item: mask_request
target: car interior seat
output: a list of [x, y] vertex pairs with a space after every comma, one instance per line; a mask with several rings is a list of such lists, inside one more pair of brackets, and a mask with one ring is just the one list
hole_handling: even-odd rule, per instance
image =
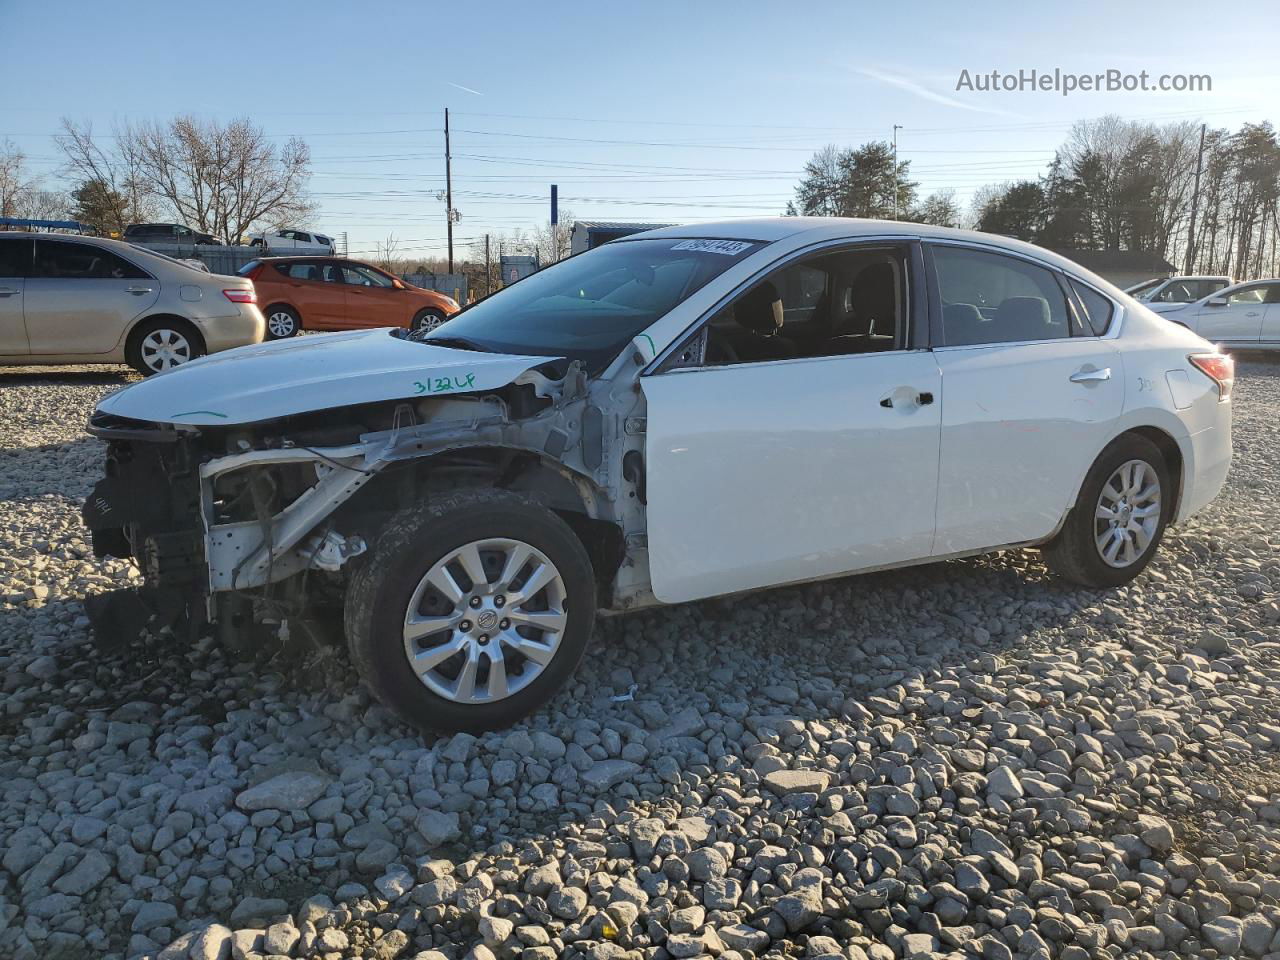
[[782, 299], [775, 285], [769, 281], [764, 281], [751, 289], [733, 305], [733, 317], [738, 329], [729, 336], [733, 351], [742, 362], [789, 358], [796, 355], [795, 345], [790, 340], [779, 335], [784, 322], [784, 311]]
[[1040, 297], [1017, 296], [1008, 298], [1001, 302], [992, 320], [994, 339], [1002, 342], [1048, 338], [1054, 336], [1054, 326], [1048, 301]]
[[947, 345], [962, 345], [991, 342], [991, 337], [984, 328], [990, 325], [992, 321], [984, 320], [977, 306], [967, 303], [950, 303], [943, 307], [943, 318], [945, 341]]

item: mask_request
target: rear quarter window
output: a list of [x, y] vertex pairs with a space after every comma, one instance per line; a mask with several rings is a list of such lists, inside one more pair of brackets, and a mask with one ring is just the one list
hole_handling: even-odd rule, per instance
[[1084, 309], [1084, 321], [1092, 331], [1094, 335], [1104, 335], [1109, 328], [1114, 310], [1112, 302], [1100, 293], [1072, 279], [1071, 284], [1077, 297]]

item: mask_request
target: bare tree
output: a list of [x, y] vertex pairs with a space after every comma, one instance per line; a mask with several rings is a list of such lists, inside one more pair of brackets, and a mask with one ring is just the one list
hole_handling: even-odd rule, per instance
[[131, 221], [146, 201], [159, 201], [185, 224], [234, 242], [257, 226], [278, 226], [304, 223], [314, 210], [305, 190], [309, 176], [310, 151], [306, 144], [295, 137], [277, 148], [260, 128], [243, 118], [224, 125], [181, 115], [168, 122], [123, 123], [116, 128], [111, 149], [98, 146], [89, 127], [64, 120], [64, 134], [57, 139], [72, 169], [86, 180], [97, 180], [129, 199]]
[[537, 256], [539, 265], [545, 267], [571, 255], [571, 228], [567, 225], [574, 221], [573, 212], [562, 209], [559, 213], [560, 223], [554, 225], [549, 222], [534, 229], [532, 236], [527, 241], [533, 248], [533, 253]]
[[25, 171], [25, 156], [9, 139], [0, 142], [0, 216], [17, 217], [19, 204], [34, 185], [34, 181], [28, 180]]
[[121, 233], [128, 224], [152, 219], [157, 211], [157, 206], [143, 177], [137, 144], [122, 134], [122, 129], [117, 127], [112, 138], [113, 147], [105, 151], [96, 141], [90, 124], [77, 124], [65, 117], [62, 122], [63, 133], [55, 136], [55, 142], [63, 152], [69, 172], [83, 183], [98, 184], [103, 192], [104, 205], [100, 212], [100, 229]]
[[386, 271], [393, 272], [396, 265], [396, 256], [399, 242], [393, 234], [388, 234], [385, 241], [375, 242], [375, 260], [377, 265]]

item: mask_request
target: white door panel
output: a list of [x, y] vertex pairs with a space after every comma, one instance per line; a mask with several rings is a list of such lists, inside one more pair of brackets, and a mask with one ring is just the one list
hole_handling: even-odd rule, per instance
[[940, 417], [939, 370], [931, 352], [911, 351], [736, 365], [664, 373], [641, 380], [647, 403], [648, 542], [654, 593], [663, 602], [678, 602], [781, 583], [805, 580], [928, 556], [934, 528]]
[[933, 554], [943, 555], [1038, 539], [1050, 535], [1077, 494], [1079, 482], [1110, 435], [1112, 423], [1122, 412], [1126, 385], [1120, 355], [1108, 340], [1079, 339], [938, 349], [935, 353], [942, 372], [942, 435], [937, 526]]
[[1272, 345], [1280, 344], [1280, 303], [1265, 304], [1265, 311], [1259, 341]]
[[1202, 306], [1197, 314], [1196, 332], [1210, 341], [1245, 342], [1255, 341], [1259, 338], [1267, 305], [1260, 303], [1246, 303], [1231, 303], [1222, 307]]

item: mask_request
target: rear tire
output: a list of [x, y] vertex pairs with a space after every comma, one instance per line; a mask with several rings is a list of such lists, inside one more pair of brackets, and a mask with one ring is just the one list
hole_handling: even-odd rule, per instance
[[405, 720], [425, 729], [478, 732], [506, 727], [543, 705], [568, 679], [583, 656], [595, 619], [595, 586], [590, 559], [578, 538], [560, 517], [531, 500], [501, 491], [475, 490], [450, 494], [399, 513], [390, 520], [352, 578], [346, 595], [345, 621], [349, 650], [357, 670], [375, 696]]
[[174, 318], [157, 318], [142, 323], [131, 333], [125, 349], [126, 362], [143, 376], [148, 376], [174, 368], [204, 355], [206, 351], [203, 339], [194, 326], [185, 320]]
[[266, 334], [265, 339], [270, 340], [286, 339], [297, 335], [301, 329], [301, 320], [297, 312], [290, 307], [280, 304], [273, 304], [264, 313], [266, 321]]
[[1058, 535], [1041, 552], [1051, 571], [1065, 579], [1088, 587], [1109, 588], [1129, 583], [1150, 563], [1161, 541], [1173, 509], [1173, 487], [1165, 459], [1153, 442], [1135, 434], [1126, 434], [1116, 439], [1100, 454], [1084, 480], [1076, 502]]

